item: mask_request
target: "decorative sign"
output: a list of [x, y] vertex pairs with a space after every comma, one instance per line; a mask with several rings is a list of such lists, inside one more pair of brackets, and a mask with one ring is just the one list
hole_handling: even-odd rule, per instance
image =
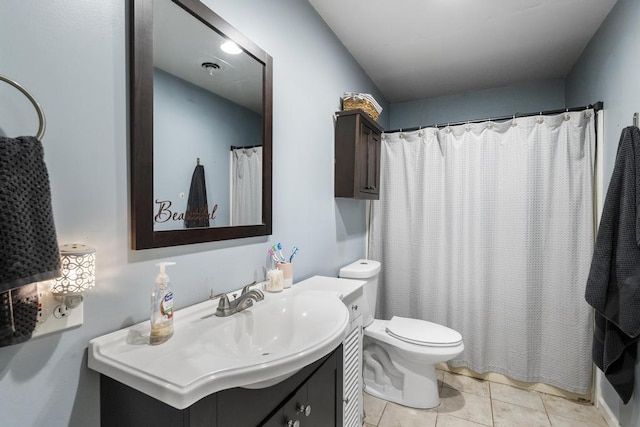
[[157, 212], [154, 217], [154, 221], [157, 223], [165, 223], [169, 221], [183, 221], [187, 220], [191, 221], [211, 219], [212, 220], [216, 218], [216, 212], [218, 208], [218, 204], [215, 204], [210, 213], [207, 208], [209, 207], [205, 206], [199, 210], [192, 212], [173, 212], [171, 209], [172, 202], [169, 200], [160, 200], [156, 199], [155, 202], [158, 207]]

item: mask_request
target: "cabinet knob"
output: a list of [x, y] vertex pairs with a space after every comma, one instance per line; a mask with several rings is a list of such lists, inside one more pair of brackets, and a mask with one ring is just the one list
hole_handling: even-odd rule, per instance
[[352, 305], [352, 309], [355, 311], [359, 310], [358, 309], [358, 305]]
[[310, 416], [311, 412], [311, 405], [300, 405], [297, 412], [300, 413], [304, 413], [305, 416]]
[[300, 427], [300, 421], [298, 420], [289, 420], [287, 424], [286, 423], [286, 427]]

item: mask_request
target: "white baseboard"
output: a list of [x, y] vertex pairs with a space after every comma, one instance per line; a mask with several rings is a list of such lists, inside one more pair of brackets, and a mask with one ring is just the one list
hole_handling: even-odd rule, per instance
[[609, 427], [621, 427], [619, 421], [610, 408], [604, 400], [600, 394], [597, 398], [597, 408], [605, 420]]

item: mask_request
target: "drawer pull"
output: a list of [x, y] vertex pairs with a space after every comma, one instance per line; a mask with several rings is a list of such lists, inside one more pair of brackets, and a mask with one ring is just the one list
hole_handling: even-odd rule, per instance
[[307, 417], [310, 416], [311, 412], [311, 406], [309, 405], [300, 405], [297, 412], [300, 413], [305, 413], [303, 414]]

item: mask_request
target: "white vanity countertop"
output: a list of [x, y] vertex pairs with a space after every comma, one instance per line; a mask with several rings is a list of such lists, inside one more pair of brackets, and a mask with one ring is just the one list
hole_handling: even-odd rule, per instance
[[345, 337], [349, 323], [349, 310], [340, 300], [356, 292], [365, 282], [315, 276], [279, 293], [264, 292], [266, 298], [250, 308], [227, 317], [215, 317], [218, 300], [207, 301], [176, 311], [174, 323], [175, 335], [163, 344], [152, 346], [148, 343], [150, 329], [149, 320], [94, 339], [89, 342], [88, 364], [90, 368], [179, 409], [186, 408], [202, 398], [218, 391], [235, 387], [262, 388], [278, 383], [337, 348]]
[[362, 290], [362, 287], [367, 281], [321, 276], [314, 276], [297, 283], [292, 286], [291, 290], [296, 293], [299, 293], [307, 291], [321, 291], [334, 294], [341, 300], [348, 300], [354, 297]]

